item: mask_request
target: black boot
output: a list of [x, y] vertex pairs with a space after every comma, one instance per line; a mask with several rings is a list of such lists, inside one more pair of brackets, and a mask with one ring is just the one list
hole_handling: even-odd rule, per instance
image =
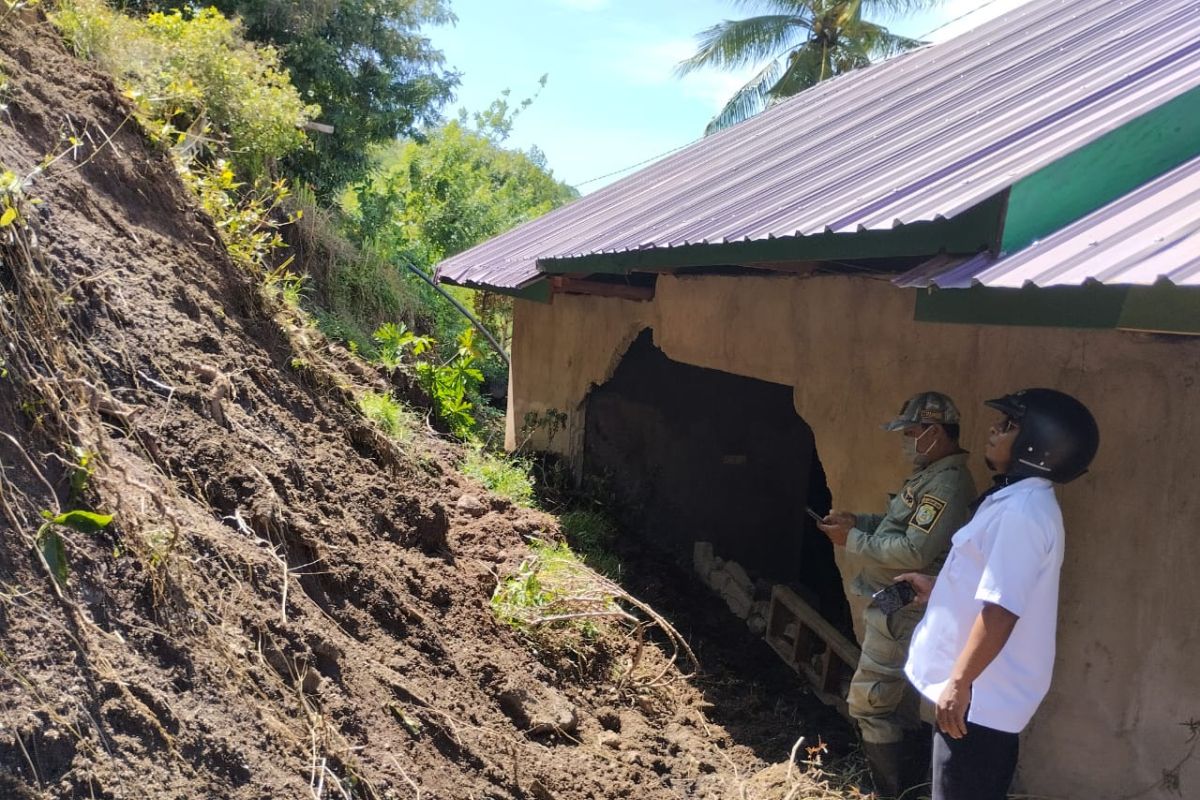
[[864, 741], [862, 745], [863, 751], [866, 756], [876, 796], [881, 799], [886, 798], [891, 799], [899, 797], [903, 789], [902, 784], [906, 753], [909, 749], [905, 742], [899, 742], [882, 744]]

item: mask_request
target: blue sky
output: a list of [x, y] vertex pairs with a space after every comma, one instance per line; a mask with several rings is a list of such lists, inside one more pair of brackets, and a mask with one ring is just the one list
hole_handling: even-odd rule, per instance
[[[536, 100], [517, 120], [508, 145], [526, 149], [534, 144], [544, 152], [555, 176], [587, 193], [628, 173], [608, 175], [700, 138], [706, 123], [753, 70], [738, 75], [709, 69], [680, 80], [673, 75], [673, 66], [696, 50], [695, 34], [723, 19], [750, 16], [731, 0], [450, 0], [459, 23], [427, 31], [434, 44], [444, 52], [448, 65], [463, 73], [456, 101], [447, 111], [448, 118], [456, 108], [481, 109], [509, 88], [515, 101], [534, 94], [539, 77], [548, 73], [548, 83]], [[1028, 0], [944, 0], [933, 10], [889, 25], [895, 31], [912, 36], [923, 36], [943, 25], [931, 38], [939, 41], [1017, 7]]]

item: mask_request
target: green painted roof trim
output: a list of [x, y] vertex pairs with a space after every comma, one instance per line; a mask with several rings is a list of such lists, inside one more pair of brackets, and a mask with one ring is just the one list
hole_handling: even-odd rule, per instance
[[1163, 282], [1150, 287], [1140, 286], [1130, 287], [1118, 325], [1122, 329], [1165, 333], [1200, 334], [1200, 287], [1177, 287], [1168, 283]]
[[1002, 253], [1013, 253], [1077, 220], [1200, 154], [1200, 88], [1196, 88], [1166, 103], [1014, 184], [1010, 191], [1001, 247]]
[[541, 279], [517, 289], [489, 289], [497, 293], [510, 296], [516, 298], [536, 301], [538, 302], [549, 303], [551, 299], [551, 288], [549, 279]]
[[1165, 282], [1153, 286], [1101, 285], [1093, 283], [1081, 286], [1029, 287], [1018, 289], [975, 287], [968, 289], [930, 289], [917, 291], [914, 317], [917, 321], [965, 324], [1135, 330], [1179, 334], [1200, 335], [1200, 287], [1177, 287]]
[[833, 233], [745, 242], [697, 244], [629, 252], [597, 254], [571, 258], [539, 260], [538, 265], [545, 273], [594, 273], [621, 274], [641, 270], [667, 271], [673, 269], [780, 261], [827, 261], [933, 255], [941, 253], [969, 255], [998, 245], [1005, 199], [1002, 193], [950, 220], [940, 219], [932, 222], [907, 224], [890, 230], [866, 230], [853, 233]]
[[481, 284], [461, 284], [443, 279], [441, 282], [469, 289], [488, 292], [523, 299], [546, 303], [550, 303], [551, 293], [549, 279], [539, 279], [521, 288], [504, 288]]

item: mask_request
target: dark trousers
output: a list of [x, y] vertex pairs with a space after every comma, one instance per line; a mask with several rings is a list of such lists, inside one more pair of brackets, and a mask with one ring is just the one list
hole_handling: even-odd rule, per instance
[[932, 764], [933, 772], [933, 800], [1005, 800], [1017, 764], [1019, 741], [1019, 734], [1004, 732], [967, 722], [967, 735], [961, 739], [954, 739], [937, 729], [934, 734]]

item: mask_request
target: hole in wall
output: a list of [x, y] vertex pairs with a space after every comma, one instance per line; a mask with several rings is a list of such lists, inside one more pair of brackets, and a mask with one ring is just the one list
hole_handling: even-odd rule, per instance
[[[714, 566], [701, 543], [707, 543], [718, 568], [734, 563], [754, 587], [752, 602], [769, 601], [772, 584], [787, 585], [837, 628], [853, 637], [850, 616], [831, 544], [804, 513], [806, 504], [823, 514], [829, 509], [830, 495], [810, 427], [795, 411], [791, 387], [673, 361], [654, 345], [648, 328], [634, 340], [609, 381], [593, 390], [587, 399], [583, 462], [584, 477], [607, 486], [622, 507], [626, 532], [667, 555], [703, 582]], [[741, 606], [744, 592], [736, 593], [730, 604]], [[745, 620], [746, 608], [730, 608]]]

